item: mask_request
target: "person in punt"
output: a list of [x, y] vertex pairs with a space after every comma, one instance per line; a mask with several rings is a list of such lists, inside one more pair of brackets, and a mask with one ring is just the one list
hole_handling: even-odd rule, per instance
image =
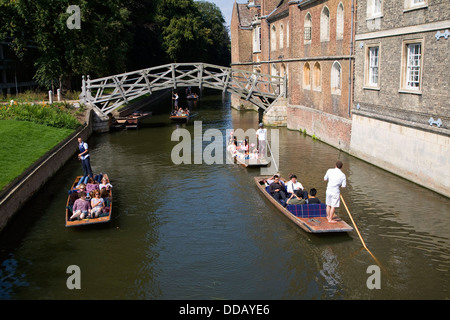
[[303, 198], [304, 200], [308, 199], [308, 193], [304, 188], [302, 184], [297, 180], [297, 175], [293, 174], [289, 176], [290, 180], [286, 183], [287, 194], [296, 194], [298, 198], [299, 197]]
[[86, 192], [88, 195], [89, 200], [91, 197], [92, 199], [92, 192], [95, 190], [99, 190], [99, 184], [93, 178], [89, 178], [88, 183], [86, 185]]
[[300, 196], [299, 197], [296, 193], [292, 193], [290, 197], [287, 199], [286, 204], [289, 205], [298, 205], [296, 204], [302, 205], [306, 203], [306, 200]]
[[338, 208], [340, 205], [340, 188], [346, 187], [346, 178], [345, 174], [341, 170], [343, 164], [341, 161], [337, 161], [334, 168], [328, 169], [324, 177], [324, 181], [328, 181], [326, 192], [327, 218], [329, 223], [337, 223], [333, 220], [334, 216], [335, 208]]
[[273, 178], [274, 178], [273, 182], [269, 185], [269, 193], [280, 203], [285, 207], [286, 205], [286, 195], [284, 191], [285, 189], [284, 184], [281, 183], [278, 175], [274, 175]]
[[99, 188], [101, 191], [104, 187], [105, 188], [108, 190], [112, 188], [112, 186], [109, 181], [107, 177], [103, 177], [101, 183], [99, 184]]
[[89, 201], [87, 200], [86, 199], [86, 193], [82, 190], [79, 194], [79, 198], [74, 202], [73, 207], [73, 213], [71, 217], [68, 220], [73, 221], [77, 219], [83, 219], [90, 214], [91, 210], [91, 206]]
[[319, 204], [321, 203], [319, 199], [316, 197], [317, 191], [315, 188], [311, 188], [309, 193], [310, 197], [308, 199], [308, 204]]
[[94, 198], [91, 199], [91, 213], [89, 217], [92, 218], [97, 218], [100, 213], [102, 212], [103, 208], [105, 205], [104, 199], [101, 196], [100, 190], [96, 189], [98, 190], [94, 190]]

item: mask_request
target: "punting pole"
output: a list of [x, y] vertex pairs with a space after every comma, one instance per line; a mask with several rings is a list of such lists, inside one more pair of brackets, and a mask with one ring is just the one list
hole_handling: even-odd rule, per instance
[[277, 174], [279, 172], [278, 167], [275, 161], [274, 162], [273, 154], [270, 147], [270, 144], [267, 140], [267, 144], [271, 155], [271, 162], [272, 160], [275, 165], [276, 169]]
[[363, 245], [363, 246], [367, 251], [373, 258], [379, 266], [382, 266], [380, 262], [378, 260], [371, 252], [367, 247], [357, 227], [349, 210], [341, 194], [340, 197], [343, 203], [352, 222]]

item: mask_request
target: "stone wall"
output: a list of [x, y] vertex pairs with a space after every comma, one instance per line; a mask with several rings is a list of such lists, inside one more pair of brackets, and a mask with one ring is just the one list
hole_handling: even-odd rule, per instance
[[409, 180], [446, 196], [450, 198], [450, 136], [394, 123], [357, 114], [353, 114], [353, 121], [350, 153], [355, 156]]
[[352, 123], [350, 119], [342, 118], [331, 114], [316, 110], [303, 106], [289, 104], [287, 107], [287, 128], [291, 130], [297, 130], [306, 131], [307, 134], [335, 147], [344, 151], [349, 152], [350, 146]]

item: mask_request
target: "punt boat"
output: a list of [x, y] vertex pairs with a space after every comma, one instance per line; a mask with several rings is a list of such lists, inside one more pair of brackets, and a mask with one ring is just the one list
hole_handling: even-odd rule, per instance
[[86, 218], [82, 220], [78, 220], [70, 221], [69, 219], [72, 215], [72, 208], [73, 204], [71, 201], [70, 192], [77, 192], [78, 189], [76, 187], [82, 176], [78, 176], [75, 180], [70, 190], [69, 189], [69, 194], [66, 205], [65, 216], [65, 227], [75, 227], [79, 226], [97, 224], [111, 222], [112, 206], [112, 187], [110, 190], [109, 202], [105, 205], [109, 208], [109, 212], [101, 214], [98, 218]]
[[179, 115], [181, 116], [176, 115], [172, 115], [170, 116], [170, 120], [174, 121], [175, 122], [188, 122], [189, 118], [189, 115], [185, 114], [186, 115]]
[[[232, 142], [227, 145], [227, 153], [229, 157], [233, 159], [233, 162], [239, 164], [244, 167], [260, 167], [269, 165], [270, 161], [266, 159], [252, 158], [251, 156], [247, 157], [246, 157], [245, 153], [238, 151], [234, 152], [234, 153], [229, 149], [230, 145], [234, 142]], [[241, 141], [237, 141], [239, 147], [242, 143]]]
[[[281, 204], [269, 193], [265, 183], [266, 179], [271, 178], [259, 176], [254, 178], [257, 187], [271, 203], [289, 219], [306, 232], [311, 233], [324, 233], [345, 232], [349, 232], [353, 230], [353, 228], [335, 214], [334, 219], [335, 223], [329, 223], [326, 217], [326, 206], [324, 203], [318, 204], [306, 204], [288, 205], [285, 207]], [[285, 182], [287, 181], [285, 179], [279, 178]]]

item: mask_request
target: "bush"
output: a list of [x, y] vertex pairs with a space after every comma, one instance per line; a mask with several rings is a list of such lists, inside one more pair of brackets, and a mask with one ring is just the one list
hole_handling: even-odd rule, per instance
[[19, 104], [12, 100], [9, 104], [0, 106], [0, 120], [13, 120], [30, 121], [36, 123], [58, 128], [76, 129], [80, 124], [76, 118], [72, 113], [73, 109], [70, 104], [60, 103], [55, 103], [50, 105], [45, 103], [41, 104]]

